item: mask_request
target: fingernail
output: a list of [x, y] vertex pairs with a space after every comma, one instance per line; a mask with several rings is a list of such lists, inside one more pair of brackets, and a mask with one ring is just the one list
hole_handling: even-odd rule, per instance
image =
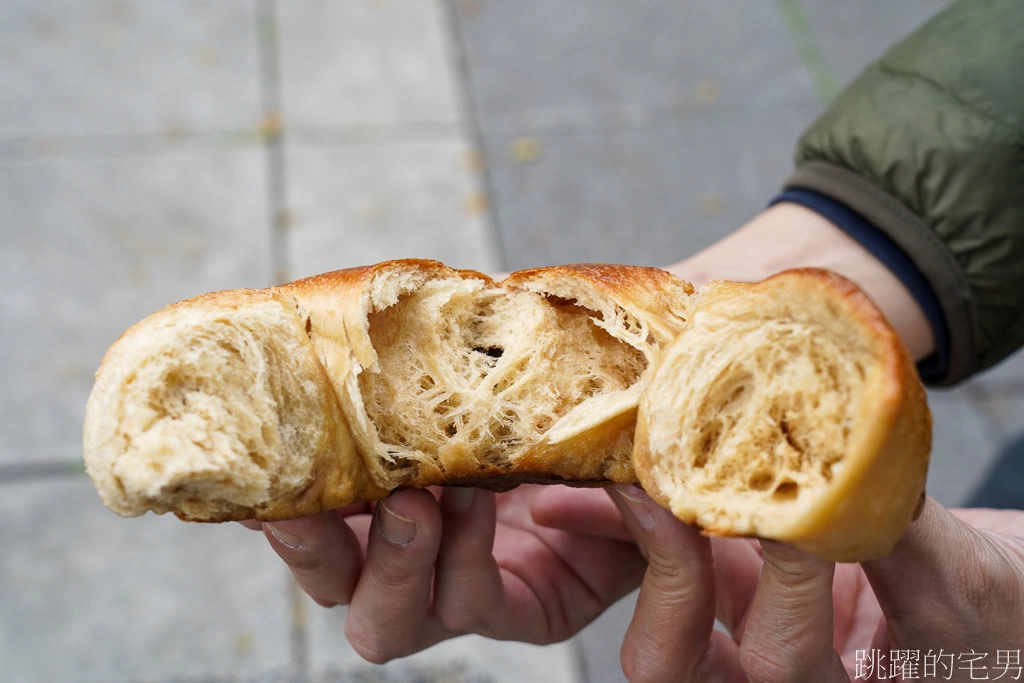
[[381, 511], [380, 520], [381, 530], [385, 538], [392, 543], [399, 545], [407, 545], [414, 539], [417, 529], [417, 525], [414, 519], [399, 514], [389, 508], [386, 503], [382, 502], [377, 505]]
[[272, 535], [280, 542], [287, 547], [294, 549], [301, 549], [304, 544], [304, 540], [300, 537], [281, 528], [276, 523], [264, 523], [264, 527], [269, 530]]
[[654, 529], [657, 523], [649, 507], [650, 500], [638, 487], [631, 485], [620, 485], [615, 486], [616, 490], [626, 503], [627, 506], [641, 528], [648, 530]]
[[475, 494], [475, 489], [468, 487], [450, 487], [445, 489], [443, 500], [444, 507], [449, 511], [458, 512], [464, 512], [468, 510], [472, 504]]

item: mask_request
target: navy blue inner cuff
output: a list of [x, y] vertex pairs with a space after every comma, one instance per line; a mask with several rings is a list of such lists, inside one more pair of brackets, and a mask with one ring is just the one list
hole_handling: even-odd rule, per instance
[[788, 188], [774, 198], [769, 206], [784, 202], [796, 203], [814, 211], [823, 216], [860, 244], [886, 266], [904, 285], [918, 303], [931, 325], [935, 337], [936, 351], [918, 363], [918, 371], [923, 381], [938, 381], [946, 376], [949, 364], [950, 337], [945, 316], [940, 303], [929, 282], [905, 252], [887, 235], [862, 216], [845, 205], [825, 195], [803, 188]]

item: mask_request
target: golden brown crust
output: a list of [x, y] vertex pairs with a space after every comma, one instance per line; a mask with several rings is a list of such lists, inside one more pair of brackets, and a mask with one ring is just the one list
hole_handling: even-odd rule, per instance
[[[571, 293], [578, 294], [579, 283], [583, 282], [610, 299], [617, 306], [643, 318], [661, 343], [667, 343], [680, 332], [687, 315], [687, 298], [695, 292], [692, 285], [663, 270], [651, 267], [583, 263], [528, 269], [512, 273], [500, 284], [507, 288], [517, 288], [572, 299]], [[581, 305], [589, 305], [581, 301]]]

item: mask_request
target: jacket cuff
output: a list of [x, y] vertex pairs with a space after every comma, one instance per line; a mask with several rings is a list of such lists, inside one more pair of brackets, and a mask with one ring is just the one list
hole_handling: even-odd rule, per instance
[[927, 383], [945, 387], [963, 381], [979, 369], [973, 341], [978, 332], [974, 298], [965, 276], [953, 256], [935, 234], [924, 222], [897, 199], [854, 172], [827, 162], [815, 160], [807, 162], [791, 175], [784, 189], [806, 189], [826, 196], [844, 205], [864, 218], [896, 244], [913, 263], [927, 281], [940, 304], [946, 321], [950, 343], [947, 373], [943, 376], [927, 377]]

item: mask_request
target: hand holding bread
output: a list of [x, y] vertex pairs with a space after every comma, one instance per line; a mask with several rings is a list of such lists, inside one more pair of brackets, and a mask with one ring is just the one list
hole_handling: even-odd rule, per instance
[[884, 318], [854, 285], [824, 270], [789, 271], [757, 284], [714, 283], [699, 292], [660, 269], [592, 264], [515, 272], [499, 284], [479, 273], [453, 270], [433, 261], [397, 261], [318, 276], [279, 287], [214, 293], [172, 305], [132, 327], [108, 350], [88, 403], [85, 430], [86, 466], [107, 506], [124, 515], [171, 511], [193, 520], [285, 519], [385, 497], [393, 490], [442, 484], [506, 489], [525, 482], [586, 485], [641, 482], [658, 502], [712, 534], [753, 535], [782, 540], [832, 560], [862, 560], [887, 554], [909, 522], [922, 493], [930, 443], [930, 418], [914, 365]]

